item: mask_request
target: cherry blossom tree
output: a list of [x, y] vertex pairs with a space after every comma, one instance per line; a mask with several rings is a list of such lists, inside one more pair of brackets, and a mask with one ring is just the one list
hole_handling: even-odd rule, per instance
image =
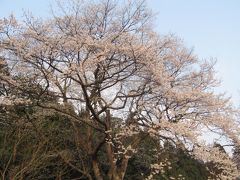
[[[235, 164], [218, 151], [202, 141], [203, 130], [208, 130], [219, 134], [230, 142], [239, 143], [239, 125], [234, 118], [235, 111], [224, 94], [214, 94], [214, 89], [219, 83], [214, 76], [213, 62], [201, 60], [185, 47], [182, 40], [172, 35], [161, 36], [152, 29], [152, 13], [146, 6], [145, 1], [128, 1], [124, 4], [119, 1], [103, 0], [99, 2], [92, 2], [81, 0], [65, 4], [59, 3], [59, 9], [54, 12], [51, 19], [44, 20], [28, 15], [24, 22], [18, 22], [13, 16], [0, 20], [0, 50], [1, 62], [8, 62], [10, 73], [15, 76], [24, 79], [20, 83], [17, 78], [1, 77], [1, 82], [13, 86], [19, 91], [36, 97], [32, 103], [48, 111], [55, 111], [66, 116], [75, 124], [84, 124], [87, 128], [84, 141], [79, 137], [79, 145], [91, 159], [91, 165], [96, 179], [101, 180], [105, 176], [99, 160], [99, 153], [102, 149], [106, 154], [109, 167], [105, 175], [110, 179], [123, 179], [126, 171], [129, 159], [134, 153], [138, 153], [138, 148], [145, 136], [151, 136], [158, 139], [162, 144], [169, 142], [189, 152], [193, 157], [198, 158], [206, 162], [211, 161], [220, 162], [224, 169], [222, 177], [234, 177], [238, 175], [234, 173]], [[7, 94], [1, 99], [2, 103], [31, 103], [26, 99], [20, 99]], [[162, 166], [170, 166], [165, 159], [161, 162], [152, 165], [153, 172], [148, 178], [154, 178], [154, 174], [161, 173]], [[52, 92], [51, 96], [58, 99], [58, 104], [40, 101], [48, 92]], [[40, 91], [31, 91], [30, 87], [23, 84], [29, 82], [41, 87]], [[122, 120], [116, 124], [113, 117]], [[85, 115], [79, 116], [80, 113]]]

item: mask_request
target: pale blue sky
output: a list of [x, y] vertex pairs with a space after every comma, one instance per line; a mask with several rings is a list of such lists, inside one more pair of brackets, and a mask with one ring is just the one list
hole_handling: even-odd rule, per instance
[[[147, 0], [149, 7], [153, 9], [155, 13], [158, 12], [155, 23], [157, 31], [162, 34], [171, 33], [175, 34], [183, 39], [187, 47], [191, 48], [194, 47], [194, 52], [202, 59], [216, 58], [218, 62], [216, 66], [217, 74], [218, 78], [222, 79], [222, 83], [221, 90], [227, 92], [227, 94], [232, 96], [233, 100], [236, 105], [240, 105], [240, 81], [238, 80], [240, 76], [240, 0], [200, 0], [196, 1], [190, 0]], [[23, 9], [31, 11], [34, 14], [38, 16], [48, 16], [50, 11], [49, 4], [55, 0], [41, 0], [37, 1], [31, 0], [0, 0], [0, 18], [7, 16], [12, 13], [18, 17], [21, 17], [23, 13]]]
[[158, 14], [156, 22], [157, 26], [157, 30], [161, 33], [173, 33], [182, 38], [188, 47], [194, 47], [194, 51], [201, 59], [205, 58], [209, 59], [212, 58], [217, 59], [216, 69], [218, 78], [222, 80], [221, 90], [227, 92], [227, 94], [232, 96], [235, 105], [240, 105], [240, 80], [239, 82], [240, 73], [240, 0], [201, 0], [197, 1], [189, 0], [148, 0], [149, 4]]

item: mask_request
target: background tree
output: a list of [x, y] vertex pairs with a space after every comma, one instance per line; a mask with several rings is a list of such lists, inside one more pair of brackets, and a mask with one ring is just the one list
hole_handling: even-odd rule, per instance
[[[173, 36], [160, 36], [151, 29], [151, 13], [146, 7], [144, 1], [129, 1], [124, 5], [119, 1], [104, 0], [99, 2], [79, 1], [74, 1], [66, 6], [59, 3], [60, 12], [53, 15], [52, 19], [42, 20], [31, 16], [26, 18], [25, 22], [18, 22], [12, 17], [0, 21], [0, 54], [8, 63], [12, 73], [23, 80], [12, 79], [3, 81], [24, 94], [28, 94], [27, 98], [16, 99], [23, 104], [32, 94], [35, 98], [32, 103], [43, 109], [56, 112], [67, 118], [73, 124], [72, 128], [78, 133], [80, 127], [86, 127], [82, 132], [85, 136], [85, 140], [81, 139], [81, 132], [77, 135], [79, 146], [90, 160], [91, 167], [95, 178], [100, 180], [106, 177], [110, 179], [123, 179], [125, 175], [130, 158], [139, 151], [141, 144], [146, 136], [154, 137], [162, 144], [169, 141], [177, 147], [186, 151], [191, 155], [204, 161], [219, 161], [223, 158], [222, 154], [204, 144], [200, 139], [206, 129], [226, 137], [231, 141], [239, 142], [238, 130], [239, 126], [234, 119], [234, 110], [223, 95], [214, 93], [213, 88], [218, 84], [214, 77], [213, 63], [199, 60], [191, 51], [184, 47], [180, 39]], [[237, 175], [233, 170], [235, 166], [231, 160], [220, 163], [225, 170], [223, 176], [231, 178]], [[161, 161], [151, 165], [154, 175], [162, 170]], [[42, 101], [49, 92], [51, 97], [57, 99], [57, 103]], [[16, 101], [15, 96], [5, 96], [2, 100], [13, 103]], [[106, 156], [105, 161], [108, 166], [103, 166], [100, 160], [101, 150]], [[122, 119], [118, 125], [113, 124], [113, 116]], [[33, 81], [36, 87], [42, 87], [32, 92], [33, 86], [25, 86]], [[89, 173], [88, 178], [93, 175]], [[156, 151], [156, 156], [160, 153]], [[209, 155], [214, 152], [214, 156]], [[78, 115], [83, 112], [82, 116]]]
[[[237, 165], [238, 172], [240, 172], [240, 160], [239, 153], [240, 155], [239, 147], [235, 147], [234, 149], [233, 156], [233, 160]], [[240, 176], [238, 176], [238, 180], [240, 177]]]

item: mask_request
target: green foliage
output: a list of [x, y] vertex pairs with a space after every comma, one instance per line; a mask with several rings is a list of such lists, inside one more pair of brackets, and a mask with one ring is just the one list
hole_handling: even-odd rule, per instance
[[5, 113], [5, 120], [0, 129], [0, 169], [6, 178], [29, 179], [55, 179], [59, 176], [68, 179], [68, 177], [81, 176], [79, 172], [72, 168], [68, 163], [70, 162], [77, 167], [81, 165], [78, 162], [79, 156], [75, 142], [74, 133], [71, 122], [67, 117], [63, 116], [58, 113], [50, 112], [46, 113], [43, 109], [17, 106], [13, 106], [6, 111], [1, 112], [3, 116]]
[[[83, 149], [78, 149], [75, 140], [74, 128], [67, 117], [55, 112], [56, 113], [45, 113], [44, 109], [29, 107], [24, 107], [16, 106], [10, 110], [9, 124], [0, 127], [0, 142], [1, 170], [3, 170], [10, 161], [10, 164], [6, 172], [6, 177], [10, 177], [19, 173], [26, 164], [30, 164], [18, 177], [21, 175], [25, 179], [54, 179], [61, 176], [64, 179], [70, 179], [74, 177], [86, 177], [68, 164], [72, 163], [76, 168], [82, 169], [81, 160], [87, 165], [91, 173], [91, 167], [88, 156]], [[167, 158], [171, 163], [171, 169], [166, 168], [164, 174], [156, 175], [154, 179], [168, 179], [171, 177], [179, 177], [179, 173], [186, 179], [197, 179], [202, 180], [207, 179], [208, 173], [205, 165], [201, 162], [193, 158], [186, 152], [173, 146], [169, 143], [165, 143], [164, 147], [155, 139], [145, 134], [141, 134], [143, 139], [137, 153], [130, 159], [125, 177], [126, 180], [140, 180], [147, 177], [151, 173], [150, 165]], [[107, 163], [106, 154], [103, 147], [99, 154], [102, 169], [106, 174], [109, 167]], [[87, 128], [82, 124], [81, 126], [77, 126], [84, 141], [84, 136], [87, 132]], [[158, 157], [153, 156], [153, 150], [160, 152]], [[98, 136], [97, 131], [94, 136]], [[27, 120], [27, 115], [30, 116]], [[116, 118], [116, 123], [118, 122]]]
[[[133, 179], [140, 180], [147, 177], [151, 171], [150, 166], [151, 164], [160, 162], [165, 159], [168, 159], [171, 164], [168, 167], [164, 168], [165, 173], [159, 174], [154, 176], [154, 179], [165, 180], [170, 179], [170, 177], [179, 178], [181, 179], [184, 178], [187, 180], [197, 179], [198, 180], [205, 180], [209, 176], [208, 172], [204, 163], [191, 157], [187, 152], [185, 152], [181, 149], [175, 147], [169, 143], [165, 143], [163, 148], [154, 138], [148, 137], [143, 141], [138, 153], [133, 156], [130, 160], [126, 174], [126, 179]], [[156, 149], [159, 153], [160, 152], [157, 158], [152, 156], [152, 149]], [[142, 174], [139, 172], [144, 172]]]

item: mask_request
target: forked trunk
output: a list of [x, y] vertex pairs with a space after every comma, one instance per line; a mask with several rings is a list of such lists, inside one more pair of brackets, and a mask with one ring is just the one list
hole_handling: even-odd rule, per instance
[[128, 158], [124, 157], [120, 165], [121, 166], [115, 166], [113, 170], [112, 168], [112, 172], [107, 175], [110, 175], [111, 173], [111, 177], [108, 178], [111, 180], [123, 180], [127, 169], [128, 162]]
[[97, 180], [103, 180], [103, 178], [102, 178], [98, 163], [96, 159], [93, 159], [92, 162], [93, 167], [94, 175], [96, 179]]

